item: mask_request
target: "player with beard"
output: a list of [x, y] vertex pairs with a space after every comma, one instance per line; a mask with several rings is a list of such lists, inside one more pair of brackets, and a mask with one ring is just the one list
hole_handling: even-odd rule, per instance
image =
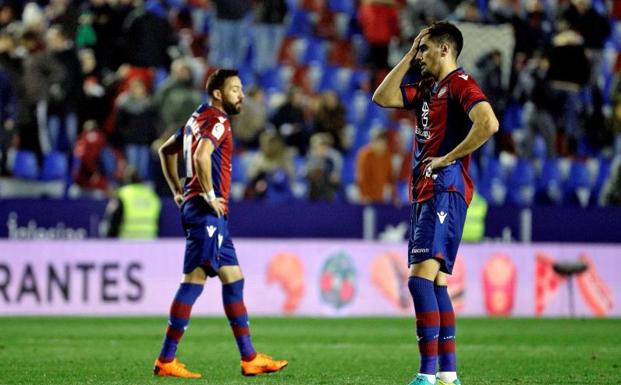
[[[410, 50], [385, 78], [373, 95], [373, 101], [383, 107], [406, 108], [415, 114], [416, 120], [411, 192], [412, 201], [408, 259], [410, 274], [408, 285], [414, 302], [420, 362], [419, 372], [410, 385], [460, 385], [456, 370], [455, 333], [455, 316], [447, 289], [447, 275], [451, 274], [462, 235], [466, 211], [473, 194], [473, 184], [468, 172], [471, 153], [488, 140], [498, 129], [498, 121], [487, 99], [473, 78], [457, 66], [457, 58], [463, 46], [463, 36], [457, 27], [447, 22], [436, 22], [424, 30], [416, 37]], [[403, 78], [412, 67], [420, 69], [421, 80], [413, 84], [402, 84]], [[440, 370], [436, 376], [436, 364]]]
[[[188, 325], [192, 307], [202, 292], [207, 277], [218, 277], [222, 284], [222, 297], [225, 311], [241, 355], [241, 373], [248, 376], [279, 371], [287, 365], [287, 361], [275, 360], [264, 354], [255, 352], [250, 336], [247, 313], [243, 300], [244, 280], [228, 228], [228, 207], [231, 179], [233, 148], [233, 138], [229, 116], [239, 113], [244, 98], [243, 87], [237, 71], [222, 69], [212, 74], [207, 83], [207, 89], [211, 104], [203, 104], [196, 109], [185, 125], [163, 144], [159, 150], [162, 169], [175, 200], [181, 211], [182, 223], [186, 236], [186, 243], [182, 281], [171, 306], [167, 329], [159, 357], [155, 360], [154, 375], [190, 378], [200, 378], [201, 374], [189, 371], [176, 357], [176, 348]], [[177, 160], [180, 153], [184, 156], [185, 185], [183, 188], [177, 171]]]

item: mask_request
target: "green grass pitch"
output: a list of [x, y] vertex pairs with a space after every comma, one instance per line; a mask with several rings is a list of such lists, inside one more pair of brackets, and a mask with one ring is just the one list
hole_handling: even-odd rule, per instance
[[[166, 317], [115, 318], [39, 317], [0, 317], [0, 384], [214, 384], [243, 384], [252, 385], [275, 384], [303, 385], [322, 384], [391, 385], [408, 384], [417, 368], [418, 361], [413, 318], [348, 318], [332, 319], [294, 318], [251, 318], [254, 346], [259, 350], [290, 361], [289, 367], [282, 372], [265, 376], [246, 378], [240, 375], [237, 349], [225, 318], [193, 318], [180, 346], [179, 355], [189, 368], [203, 373], [204, 379], [188, 380], [152, 377], [151, 366], [159, 350]], [[458, 320], [458, 364], [463, 385], [534, 384], [621, 384], [621, 319], [505, 319], [467, 318]]]

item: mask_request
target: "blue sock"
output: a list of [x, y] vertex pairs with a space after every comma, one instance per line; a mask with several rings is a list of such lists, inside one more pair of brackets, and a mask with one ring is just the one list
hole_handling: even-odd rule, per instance
[[438, 305], [434, 291], [434, 285], [432, 281], [419, 277], [410, 277], [408, 283], [408, 287], [413, 298], [416, 316], [416, 329], [420, 358], [420, 366], [419, 373], [431, 375], [435, 375], [438, 355], [438, 339], [440, 324]]
[[222, 294], [225, 313], [228, 319], [238, 346], [241, 358], [245, 361], [250, 361], [257, 355], [251, 341], [248, 323], [248, 315], [243, 300], [243, 296], [244, 280], [242, 279], [231, 283], [222, 285]]
[[168, 325], [159, 358], [163, 362], [171, 362], [175, 357], [177, 346], [189, 323], [192, 306], [203, 291], [203, 284], [182, 283], [177, 292], [171, 307], [169, 316]]
[[456, 372], [455, 327], [455, 316], [447, 286], [436, 286], [434, 287], [440, 315], [440, 326], [438, 350], [439, 356], [439, 372]]

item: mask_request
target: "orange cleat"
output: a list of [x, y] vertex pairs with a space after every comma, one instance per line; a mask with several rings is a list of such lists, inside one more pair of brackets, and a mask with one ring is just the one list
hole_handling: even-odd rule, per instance
[[256, 357], [251, 361], [241, 361], [241, 371], [244, 376], [254, 376], [260, 374], [270, 373], [279, 371], [286, 367], [289, 363], [285, 360], [273, 360], [272, 357], [262, 353], [257, 353]]
[[185, 364], [181, 363], [176, 358], [170, 362], [161, 362], [158, 358], [155, 362], [153, 370], [154, 375], [158, 376], [167, 377], [194, 378], [200, 378], [203, 376], [199, 373], [189, 372], [191, 371], [187, 370]]

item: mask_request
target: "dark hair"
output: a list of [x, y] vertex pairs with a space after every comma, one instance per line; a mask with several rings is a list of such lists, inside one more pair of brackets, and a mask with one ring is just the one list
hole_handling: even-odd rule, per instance
[[239, 76], [238, 70], [232, 69], [219, 69], [210, 75], [207, 81], [207, 90], [209, 95], [213, 97], [213, 92], [216, 90], [222, 90], [226, 79], [232, 77]]
[[429, 39], [433, 40], [436, 42], [446, 42], [452, 45], [455, 52], [455, 59], [458, 57], [463, 47], [463, 36], [461, 32], [454, 24], [444, 21], [440, 21], [438, 22], [434, 22], [429, 28]]

